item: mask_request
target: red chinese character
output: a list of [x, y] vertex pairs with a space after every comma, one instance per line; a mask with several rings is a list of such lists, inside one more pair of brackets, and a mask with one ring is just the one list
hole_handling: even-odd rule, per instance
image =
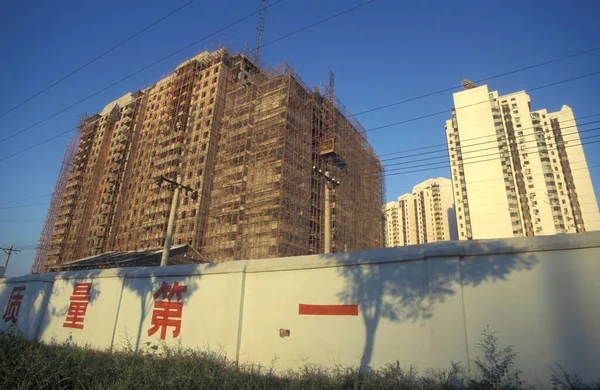
[[[178, 302], [182, 300], [182, 293], [187, 292], [187, 286], [180, 285], [175, 281], [171, 287], [164, 281], [153, 295], [155, 302], [151, 321], [152, 327], [148, 329], [148, 336], [154, 335], [160, 327], [160, 339], [163, 340], [166, 338], [167, 327], [174, 327], [173, 332], [173, 338], [177, 338], [180, 333], [183, 302]], [[176, 298], [177, 302], [171, 302], [174, 295]], [[160, 297], [162, 300], [157, 301]]]
[[11, 322], [16, 325], [21, 305], [24, 295], [21, 293], [26, 290], [26, 286], [19, 286], [13, 288], [6, 308], [3, 316], [2, 317], [5, 322], [13, 321]]
[[63, 327], [82, 329], [84, 327], [83, 323], [90, 297], [92, 283], [77, 283], [70, 298], [70, 305], [67, 314], [66, 320], [63, 324]]

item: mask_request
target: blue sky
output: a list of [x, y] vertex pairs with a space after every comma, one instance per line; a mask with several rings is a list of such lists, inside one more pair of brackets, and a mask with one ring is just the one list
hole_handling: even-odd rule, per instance
[[[331, 69], [335, 74], [337, 95], [352, 112], [359, 112], [460, 84], [462, 78], [475, 80], [600, 46], [600, 1], [518, 1], [501, 3], [485, 1], [406, 1], [378, 0], [355, 11], [265, 47], [261, 58], [271, 66], [287, 60], [310, 86], [327, 80]], [[0, 15], [0, 114], [185, 2], [185, 1], [24, 1], [4, 3]], [[256, 10], [260, 1], [238, 0], [223, 2], [197, 1], [33, 100], [0, 118], [0, 140], [60, 110], [172, 52]], [[50, 197], [46, 196], [12, 203], [5, 202], [52, 193], [68, 137], [62, 136], [37, 148], [0, 162], [0, 244], [28, 248], [38, 240]], [[126, 93], [144, 88], [171, 72], [178, 63], [207, 48], [212, 49], [220, 43], [235, 51], [255, 42], [256, 16], [251, 18], [160, 63], [0, 145], [0, 159], [75, 126], [80, 114], [100, 111], [105, 104]], [[295, 30], [361, 3], [356, 0], [285, 0], [267, 10], [263, 42], [267, 43]], [[600, 50], [592, 53], [490, 81], [489, 88], [503, 94], [524, 90], [600, 70]], [[580, 80], [531, 92], [532, 108], [557, 111], [564, 103], [572, 107], [576, 117], [600, 114], [600, 74]], [[376, 153], [383, 154], [445, 142], [444, 125], [447, 114], [368, 133]], [[368, 129], [452, 108], [452, 93], [448, 92], [356, 117]], [[387, 197], [390, 201], [429, 177], [449, 176], [447, 168], [388, 177]], [[29, 249], [13, 256], [6, 275], [13, 276], [28, 272], [35, 251]], [[585, 146], [588, 166], [600, 165], [600, 144]], [[596, 195], [600, 194], [600, 169], [591, 169]]]

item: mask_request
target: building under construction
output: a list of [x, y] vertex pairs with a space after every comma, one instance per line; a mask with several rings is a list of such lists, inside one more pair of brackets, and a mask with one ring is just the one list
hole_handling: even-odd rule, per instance
[[[361, 250], [381, 247], [383, 239], [382, 193], [383, 181], [381, 164], [367, 141], [362, 127], [334, 96], [333, 73], [329, 83], [320, 89], [307, 87], [291, 68], [285, 65], [263, 70], [243, 54], [234, 55], [222, 48], [211, 53], [204, 52], [179, 65], [173, 73], [146, 89], [126, 95], [107, 105], [102, 112], [82, 119], [77, 136], [68, 144], [41, 237], [32, 272], [45, 272], [53, 265], [112, 251], [144, 250], [163, 246], [174, 193], [162, 176], [193, 189], [179, 200], [172, 245], [189, 244], [206, 260], [213, 262], [322, 253], [327, 249], [333, 252]], [[336, 186], [330, 186], [331, 178], [336, 178]]]

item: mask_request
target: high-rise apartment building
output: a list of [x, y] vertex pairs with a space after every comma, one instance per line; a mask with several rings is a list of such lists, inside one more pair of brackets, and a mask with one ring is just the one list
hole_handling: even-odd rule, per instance
[[446, 121], [446, 131], [459, 235], [459, 239], [476, 239], [531, 236], [600, 230], [600, 215], [577, 126], [571, 109], [565, 105], [557, 112], [550, 113], [544, 110], [531, 111], [530, 97], [523, 91], [499, 97], [497, 91], [489, 92], [487, 86], [476, 86], [471, 83], [464, 83], [465, 90], [454, 94], [454, 107], [451, 120]]
[[103, 111], [82, 121], [76, 149], [67, 149], [32, 271], [45, 271], [49, 266], [105, 252], [157, 248], [163, 246], [173, 195], [168, 183], [156, 184], [161, 175], [198, 191], [194, 196], [183, 195], [179, 201], [173, 245], [189, 244], [210, 262], [322, 253], [324, 249], [325, 178], [318, 171], [327, 172], [341, 182], [330, 193], [332, 251], [361, 250], [379, 247], [383, 244], [382, 179], [380, 162], [366, 139], [364, 129], [334, 96], [332, 82], [325, 92], [308, 88], [288, 66], [282, 65], [266, 71], [258, 67], [247, 57], [220, 49], [212, 53], [204, 52], [179, 65], [174, 72], [146, 89], [126, 95], [107, 105]]
[[385, 236], [385, 246], [387, 247], [404, 246], [402, 239], [401, 241], [402, 234], [399, 223], [400, 225], [399, 203], [395, 201], [392, 201], [385, 204], [383, 208], [383, 211], [385, 218], [384, 232]]
[[413, 245], [439, 241], [453, 240], [457, 239], [457, 234], [451, 180], [441, 177], [434, 179], [429, 179], [415, 186], [411, 194], [404, 194], [399, 197], [397, 202], [389, 202], [384, 207], [384, 212], [386, 219], [385, 229], [386, 245], [388, 247]]

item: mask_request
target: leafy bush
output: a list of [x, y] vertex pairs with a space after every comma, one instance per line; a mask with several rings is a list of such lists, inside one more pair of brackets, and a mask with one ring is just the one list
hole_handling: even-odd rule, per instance
[[551, 388], [558, 390], [600, 390], [600, 381], [593, 384], [586, 384], [576, 375], [571, 374], [561, 365], [557, 364], [556, 366], [552, 368], [552, 376], [550, 381], [553, 387]]
[[518, 355], [513, 346], [501, 348], [498, 339], [494, 333], [487, 327], [483, 332], [478, 347], [483, 353], [483, 357], [477, 357], [474, 362], [478, 370], [478, 377], [469, 381], [470, 387], [474, 389], [499, 390], [514, 390], [532, 388], [520, 377], [522, 373], [515, 365], [515, 360]]

